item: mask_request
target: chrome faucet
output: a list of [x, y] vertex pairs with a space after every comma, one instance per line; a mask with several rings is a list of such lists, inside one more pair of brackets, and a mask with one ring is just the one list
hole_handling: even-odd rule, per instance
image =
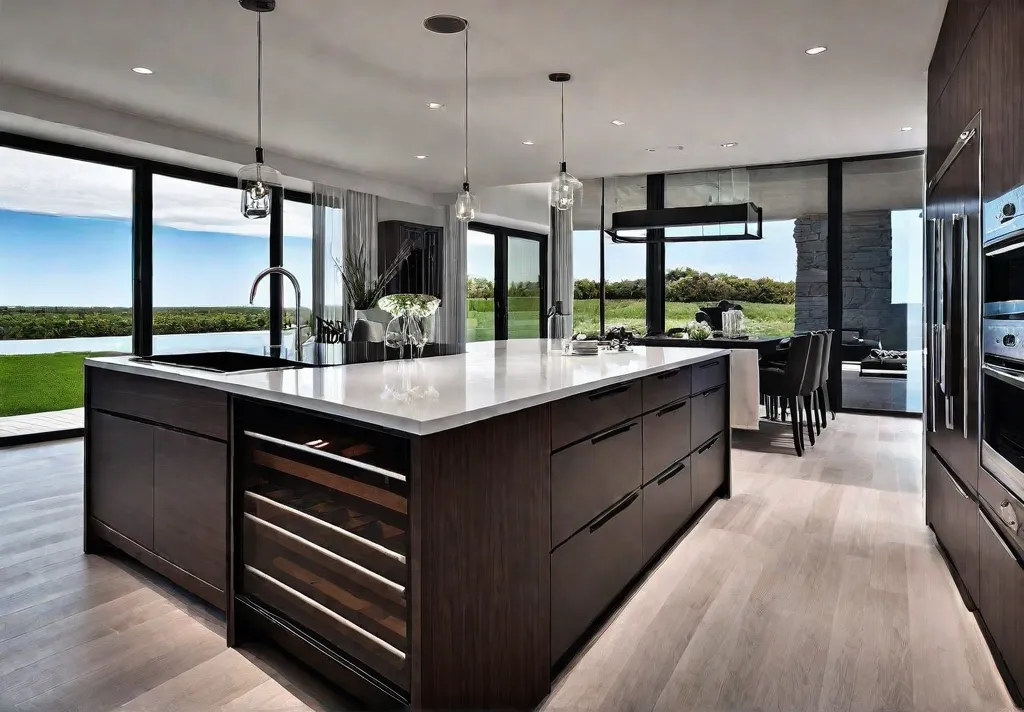
[[270, 267], [260, 272], [255, 278], [251, 288], [250, 297], [250, 305], [254, 303], [256, 294], [260, 281], [265, 277], [271, 274], [280, 274], [286, 277], [291, 281], [295, 294], [295, 360], [302, 362], [302, 341], [301, 316], [301, 294], [299, 282], [295, 276], [290, 272], [282, 267], [277, 266]]

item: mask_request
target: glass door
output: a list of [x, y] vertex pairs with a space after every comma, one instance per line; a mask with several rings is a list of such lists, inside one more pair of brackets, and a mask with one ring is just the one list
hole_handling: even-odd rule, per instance
[[477, 341], [543, 337], [546, 325], [546, 235], [473, 222], [468, 232], [467, 329], [467, 341]]

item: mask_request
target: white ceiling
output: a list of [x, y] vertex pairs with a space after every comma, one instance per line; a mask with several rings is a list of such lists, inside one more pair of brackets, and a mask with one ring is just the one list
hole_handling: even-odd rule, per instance
[[[434, 192], [453, 191], [462, 182], [462, 36], [437, 36], [422, 29], [423, 17], [440, 12], [464, 15], [471, 22], [471, 177], [478, 186], [544, 181], [556, 170], [558, 157], [558, 93], [545, 76], [554, 70], [574, 73], [566, 96], [569, 169], [581, 178], [788, 161], [922, 148], [926, 137], [926, 73], [946, 0], [445, 0], [280, 0], [278, 10], [265, 18], [266, 97], [265, 144], [269, 150], [331, 165]], [[255, 17], [227, 0], [0, 0], [0, 80], [235, 139], [252, 140], [255, 132]], [[818, 44], [829, 46], [826, 53], [810, 58], [802, 50]], [[145, 78], [129, 71], [140, 64], [156, 72]], [[427, 111], [429, 100], [447, 104], [442, 112]]]

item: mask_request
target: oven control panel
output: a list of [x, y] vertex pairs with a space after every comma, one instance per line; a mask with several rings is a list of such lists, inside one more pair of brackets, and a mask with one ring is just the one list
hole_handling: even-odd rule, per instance
[[1007, 320], [1003, 319], [985, 318], [983, 322], [983, 349], [984, 353], [1018, 361], [1024, 362], [1024, 321]]
[[1001, 196], [985, 203], [983, 220], [984, 232], [984, 244], [988, 245], [1020, 232], [1024, 231], [1024, 185], [1021, 185]]

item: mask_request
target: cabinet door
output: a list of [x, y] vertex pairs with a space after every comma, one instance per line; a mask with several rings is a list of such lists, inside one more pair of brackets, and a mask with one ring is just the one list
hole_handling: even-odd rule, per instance
[[979, 610], [993, 640], [1018, 688], [1024, 683], [1024, 600], [1024, 570], [1015, 554], [983, 512], [979, 511], [976, 517], [980, 530], [980, 581]]
[[686, 458], [668, 470], [660, 477], [643, 487], [643, 556], [645, 562], [650, 560], [653, 556], [689, 519], [691, 512], [691, 458]]
[[91, 515], [113, 529], [145, 548], [153, 549], [153, 435], [154, 427], [103, 413], [93, 412], [90, 416], [89, 439], [90, 448], [88, 482]]
[[157, 554], [220, 590], [226, 590], [227, 584], [228, 479], [227, 466], [227, 444], [161, 428], [154, 428], [154, 479], [153, 549]]
[[564, 654], [639, 571], [643, 562], [642, 537], [643, 523], [641, 491], [631, 493], [554, 551], [551, 556], [551, 657], [554, 662]]
[[928, 492], [926, 500], [927, 519], [971, 598], [976, 599], [978, 592], [978, 532], [977, 505], [957, 479], [930, 450], [926, 462], [926, 471]]
[[713, 437], [694, 452], [690, 459], [693, 464], [691, 513], [701, 508], [719, 489], [724, 483], [726, 479], [726, 445], [727, 439], [723, 431]]

